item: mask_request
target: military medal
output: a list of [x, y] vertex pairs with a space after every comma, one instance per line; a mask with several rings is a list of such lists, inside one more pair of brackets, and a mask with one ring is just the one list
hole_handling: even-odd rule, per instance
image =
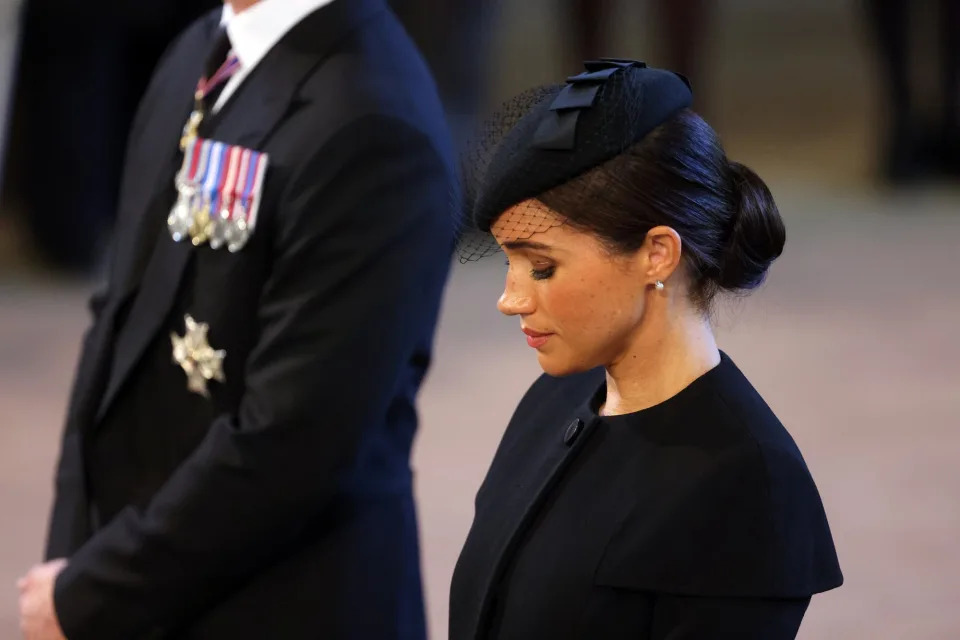
[[217, 213], [213, 216], [212, 223], [212, 230], [210, 240], [210, 247], [213, 249], [218, 249], [228, 242], [227, 238], [230, 221], [232, 203], [224, 199], [224, 204]]
[[244, 247], [255, 228], [263, 183], [268, 164], [268, 158], [267, 154], [250, 150], [244, 150], [244, 157], [241, 163], [241, 181], [242, 189], [233, 209], [232, 225], [229, 231], [228, 242], [228, 251], [233, 252], [238, 251]]
[[232, 146], [227, 148], [226, 155], [226, 169], [221, 180], [212, 209], [210, 240], [209, 240], [211, 248], [218, 249], [226, 243], [227, 230], [230, 224], [231, 210], [235, 197], [236, 182], [239, 171], [239, 164], [243, 150], [239, 147]]
[[246, 221], [247, 213], [244, 198], [247, 184], [250, 178], [252, 150], [242, 149], [240, 154], [237, 178], [233, 188], [233, 205], [230, 218], [225, 228], [225, 238], [228, 250], [235, 253], [246, 241]]
[[199, 246], [206, 242], [209, 236], [211, 222], [210, 209], [211, 206], [206, 195], [201, 198], [201, 204], [195, 211], [189, 232], [193, 246]]
[[198, 199], [199, 183], [203, 183], [208, 174], [210, 143], [199, 138], [199, 128], [204, 119], [206, 110], [205, 101], [211, 92], [225, 82], [240, 69], [240, 61], [234, 53], [228, 52], [226, 60], [210, 77], [203, 77], [198, 81], [194, 96], [194, 107], [182, 129], [179, 146], [183, 154], [183, 164], [175, 182], [178, 198], [168, 217], [168, 227], [173, 239], [178, 242], [189, 235], [193, 244], [198, 246], [207, 240], [213, 231], [213, 225], [209, 219], [209, 212], [205, 207], [203, 198]]
[[228, 229], [226, 240], [227, 240], [227, 247], [230, 252], [235, 252], [240, 250], [245, 244], [249, 237], [249, 232], [246, 221], [246, 211], [241, 203], [238, 202], [234, 210], [238, 217], [232, 221]]
[[183, 337], [172, 331], [171, 336], [173, 361], [180, 366], [187, 376], [187, 387], [189, 391], [209, 397], [207, 382], [213, 380], [221, 383], [226, 382], [222, 364], [227, 352], [223, 350], [214, 350], [209, 344], [207, 335], [209, 330], [209, 324], [196, 322], [190, 315], [185, 315], [185, 331]]
[[[183, 128], [180, 143], [180, 147], [181, 151], [186, 151], [187, 146], [193, 141], [197, 140], [199, 126], [203, 118], [203, 109], [195, 106]], [[199, 103], [201, 100], [195, 97], [195, 101]]]
[[222, 83], [227, 81], [240, 67], [240, 60], [231, 52], [221, 66], [208, 78], [201, 78], [198, 82], [194, 96], [194, 107], [182, 130], [180, 145], [181, 151], [185, 151], [189, 143], [197, 138], [199, 127], [205, 116], [205, 110], [204, 101], [211, 92]]
[[167, 219], [168, 228], [174, 241], [179, 242], [185, 238], [192, 223], [191, 199], [192, 195], [186, 187], [180, 191], [176, 202]]
[[173, 239], [178, 242], [184, 239], [189, 231], [192, 221], [192, 213], [190, 207], [190, 196], [182, 192], [168, 217], [168, 226]]
[[208, 241], [213, 230], [212, 215], [212, 208], [217, 197], [223, 171], [223, 162], [226, 145], [220, 142], [210, 141], [204, 141], [210, 147], [206, 164], [203, 175], [198, 178], [202, 192], [199, 204], [194, 214], [193, 223], [190, 228], [191, 243], [195, 246], [200, 246]]
[[198, 130], [204, 118], [204, 101], [212, 90], [229, 77], [239, 68], [239, 61], [232, 55], [209, 79], [201, 78], [195, 96], [195, 107], [183, 128], [180, 142], [183, 153], [182, 165], [175, 182], [178, 197], [166, 220], [172, 238], [179, 242], [189, 237], [192, 244], [197, 247], [207, 244], [214, 250], [225, 246], [233, 253], [244, 247], [254, 231], [268, 158], [266, 154], [241, 147], [199, 137]]
[[181, 168], [176, 177], [175, 184], [178, 194], [177, 199], [167, 219], [168, 228], [173, 239], [178, 242], [186, 237], [193, 223], [195, 198], [199, 189], [196, 180], [201, 168], [205, 163], [209, 145], [202, 141], [195, 139], [189, 141], [185, 150]]

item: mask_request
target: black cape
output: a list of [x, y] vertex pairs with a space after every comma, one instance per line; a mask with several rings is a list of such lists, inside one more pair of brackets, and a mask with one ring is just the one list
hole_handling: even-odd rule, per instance
[[736, 365], [723, 353], [721, 363], [671, 399], [638, 413], [602, 418], [595, 413], [606, 392], [602, 369], [561, 379], [543, 376], [531, 387], [515, 413], [476, 500], [476, 518], [458, 562], [452, 582], [450, 640], [481, 638], [762, 638], [772, 640], [794, 637], [811, 595], [839, 586], [843, 580], [819, 493], [794, 441]]

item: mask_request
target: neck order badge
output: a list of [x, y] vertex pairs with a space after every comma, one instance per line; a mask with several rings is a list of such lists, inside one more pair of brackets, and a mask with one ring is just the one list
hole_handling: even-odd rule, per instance
[[182, 151], [184, 151], [189, 141], [197, 137], [199, 127], [205, 115], [207, 98], [229, 80], [240, 68], [240, 62], [238, 58], [233, 52], [229, 51], [224, 62], [211, 75], [200, 78], [194, 95], [195, 105], [183, 129], [180, 145]]

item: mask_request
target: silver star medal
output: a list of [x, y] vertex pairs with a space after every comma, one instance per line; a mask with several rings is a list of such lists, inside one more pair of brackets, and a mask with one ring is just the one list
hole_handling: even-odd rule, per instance
[[187, 376], [187, 387], [190, 392], [197, 393], [205, 397], [210, 397], [206, 382], [213, 380], [223, 383], [225, 379], [222, 363], [226, 354], [226, 350], [214, 350], [209, 344], [207, 336], [209, 328], [208, 323], [198, 323], [189, 315], [185, 315], [185, 322], [186, 330], [183, 336], [179, 336], [174, 332], [170, 333], [173, 350], [173, 361], [181, 367]]

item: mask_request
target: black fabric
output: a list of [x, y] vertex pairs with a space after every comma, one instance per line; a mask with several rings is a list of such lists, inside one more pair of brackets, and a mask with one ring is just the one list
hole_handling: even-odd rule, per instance
[[[477, 496], [474, 522], [457, 564], [451, 587], [450, 640], [552, 638], [683, 640], [726, 638], [794, 639], [810, 596], [841, 585], [842, 578], [825, 513], [816, 487], [794, 441], [733, 362], [724, 353], [720, 364], [674, 397], [643, 412], [602, 418], [595, 413], [605, 394], [602, 369], [561, 379], [542, 376], [525, 396], [512, 419]], [[570, 424], [579, 420], [583, 426], [571, 440]]]
[[207, 56], [204, 65], [204, 77], [209, 79], [226, 60], [228, 55], [232, 48], [228, 33], [225, 27], [220, 26], [215, 33], [211, 50]]
[[901, 0], [868, 0], [867, 5], [877, 40], [878, 49], [882, 57], [880, 69], [882, 79], [885, 84], [884, 88], [888, 93], [888, 103], [892, 109], [892, 116], [898, 127], [904, 127], [911, 116], [910, 111], [913, 106], [910, 99], [908, 32], [910, 27], [908, 2]]
[[[493, 140], [482, 137], [474, 143], [481, 151], [470, 152], [466, 162], [482, 161], [482, 168], [468, 167], [467, 172], [476, 183], [468, 186], [471, 197], [466, 204], [467, 224], [485, 233], [501, 213], [512, 206], [566, 182], [616, 156], [641, 139], [654, 128], [691, 104], [692, 94], [686, 79], [674, 73], [631, 61], [609, 59], [586, 64], [587, 73], [569, 78], [566, 85], [550, 88], [526, 115], [501, 136], [496, 124], [485, 129], [497, 133]], [[613, 68], [614, 73], [596, 73]]]
[[940, 46], [942, 62], [941, 78], [942, 96], [942, 132], [956, 141], [960, 143], [960, 46], [956, 38], [957, 29], [960, 28], [960, 0], [941, 0], [940, 29]]
[[[412, 44], [382, 0], [353, 0], [328, 4], [297, 25], [266, 56], [218, 113], [204, 121], [201, 136], [266, 152], [270, 157], [256, 229], [245, 247], [236, 253], [172, 241], [164, 223], [172, 201], [178, 142], [219, 16], [218, 11], [186, 31], [160, 66], [131, 133], [110, 282], [84, 349], [74, 389], [60, 462], [47, 556], [70, 558], [54, 589], [57, 614], [70, 640], [302, 638], [424, 639], [425, 631], [409, 454], [417, 423], [414, 398], [426, 371], [441, 293], [450, 262], [454, 230], [448, 206], [455, 187], [452, 151], [436, 89]], [[183, 334], [186, 313], [209, 325], [209, 343], [225, 352], [225, 383], [211, 381], [209, 399], [188, 391], [184, 374], [172, 359], [170, 333]]]

